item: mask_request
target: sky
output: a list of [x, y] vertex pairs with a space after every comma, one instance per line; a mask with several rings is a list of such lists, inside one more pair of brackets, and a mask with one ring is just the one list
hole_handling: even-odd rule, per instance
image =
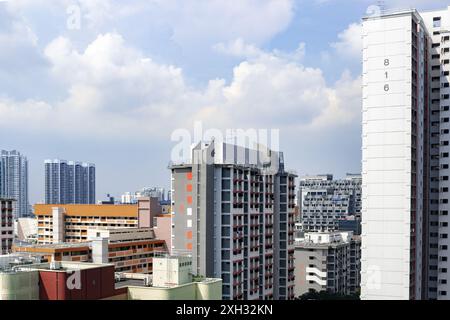
[[[361, 170], [361, 18], [372, 10], [380, 1], [357, 0], [29, 0], [0, 0], [0, 149], [18, 150], [29, 158], [29, 198], [32, 204], [44, 200], [44, 160], [55, 158], [96, 163], [97, 172], [97, 199], [102, 200], [108, 193], [116, 196], [148, 186], [170, 186], [170, 155], [177, 142], [172, 140], [172, 134], [181, 128], [193, 132], [194, 123], [201, 123], [204, 129], [278, 129], [286, 166], [301, 175], [333, 172], [337, 178]], [[386, 8], [440, 9], [448, 6], [448, 0], [392, 0], [383, 2]]]

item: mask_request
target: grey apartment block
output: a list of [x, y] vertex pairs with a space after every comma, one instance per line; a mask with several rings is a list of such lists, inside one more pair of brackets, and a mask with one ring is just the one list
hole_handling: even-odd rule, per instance
[[95, 185], [96, 187], [95, 168], [94, 164], [61, 160], [55, 159], [57, 160], [45, 160], [45, 204], [95, 204], [96, 200]]
[[14, 229], [13, 208], [14, 208], [13, 203], [16, 202], [12, 199], [2, 198], [0, 196], [0, 255], [10, 253], [14, 237]]
[[0, 197], [10, 198], [15, 200], [13, 204], [14, 208], [13, 213], [14, 218], [18, 218], [27, 216], [30, 214], [30, 210], [28, 196], [28, 159], [15, 150], [11, 151], [6, 151], [2, 150], [0, 153]]
[[[208, 144], [202, 143], [194, 148], [191, 162], [186, 164], [172, 165], [172, 249], [192, 251], [193, 258], [193, 274], [223, 278], [223, 298], [227, 300], [290, 299], [294, 297], [294, 223], [295, 174], [285, 171], [281, 154], [267, 150], [263, 152], [247, 149], [223, 143], [212, 142]], [[254, 155], [256, 163], [250, 160]], [[239, 153], [242, 157], [235, 156]]]
[[352, 231], [359, 235], [360, 232], [361, 208], [361, 186], [362, 182], [361, 175], [355, 174], [348, 174], [344, 179], [334, 180], [332, 175], [326, 175], [308, 176], [300, 179], [299, 201], [300, 213], [300, 220], [306, 232], [319, 231]]
[[355, 236], [350, 232], [345, 232], [341, 233], [337, 232], [323, 233], [318, 232], [316, 233], [306, 233], [304, 239], [296, 242], [295, 251], [295, 292], [296, 296], [300, 296], [308, 292], [315, 291], [319, 292], [324, 291], [334, 294], [341, 294], [346, 295], [355, 294], [360, 291], [360, 277], [361, 241], [359, 236]]
[[450, 245], [449, 236], [450, 232], [449, 225], [449, 216], [450, 206], [449, 202], [450, 174], [450, 146], [449, 142], [450, 126], [450, 31], [450, 6], [449, 9], [431, 12], [421, 13], [428, 27], [429, 39], [428, 44], [429, 48], [428, 65], [429, 78], [428, 83], [430, 87], [429, 98], [429, 134], [424, 143], [429, 143], [427, 159], [424, 165], [428, 166], [429, 178], [424, 187], [429, 187], [429, 193], [424, 196], [424, 210], [429, 210], [429, 214], [425, 215], [423, 227], [424, 231], [424, 248], [422, 252], [422, 258], [428, 266], [423, 268], [422, 285], [423, 297], [430, 299], [437, 299], [446, 300], [450, 299], [450, 256], [447, 251]]

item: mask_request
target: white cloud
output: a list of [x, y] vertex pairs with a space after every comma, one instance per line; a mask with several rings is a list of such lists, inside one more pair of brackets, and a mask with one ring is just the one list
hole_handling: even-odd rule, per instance
[[44, 101], [29, 101], [1, 100], [0, 123], [4, 126], [13, 126], [20, 121], [26, 121], [30, 130], [56, 131], [62, 134], [94, 135], [100, 137], [125, 137], [133, 138], [153, 136], [168, 137], [172, 129], [179, 127], [190, 127], [194, 120], [203, 120], [209, 127], [275, 127], [308, 128], [312, 130], [329, 126], [333, 127], [349, 123], [355, 119], [359, 105], [357, 100], [360, 90], [357, 79], [352, 79], [348, 73], [333, 86], [328, 86], [320, 69], [305, 67], [288, 53], [268, 52], [241, 43], [240, 47], [246, 53], [251, 48], [252, 57], [242, 62], [234, 68], [232, 80], [228, 83], [222, 79], [211, 80], [205, 89], [197, 89], [187, 86], [182, 70], [174, 66], [157, 64], [138, 50], [128, 46], [119, 34], [109, 33], [100, 36], [81, 52], [76, 50], [70, 40], [60, 37], [51, 42], [45, 49], [45, 54], [51, 65], [51, 71], [55, 78], [67, 87], [66, 97], [52, 104]]
[[198, 42], [198, 40], [211, 42], [224, 41], [229, 41], [239, 37], [248, 42], [260, 44], [270, 39], [289, 25], [294, 13], [294, 0], [272, 0], [264, 1], [254, 0], [240, 1], [218, 0], [201, 1], [193, 0], [153, 0], [152, 2], [161, 14], [160, 18], [173, 27], [173, 40], [181, 44], [187, 45]]
[[64, 18], [68, 6], [79, 5], [83, 21], [82, 28], [92, 29], [96, 31], [114, 28], [122, 18], [132, 24], [136, 15], [143, 14], [147, 17], [146, 21], [141, 21], [141, 26], [153, 26], [164, 25], [171, 29], [173, 41], [188, 49], [193, 43], [211, 45], [216, 42], [226, 42], [240, 37], [251, 43], [260, 44], [270, 39], [275, 35], [287, 28], [294, 15], [294, 0], [248, 0], [244, 1], [212, 0], [205, 1], [191, 0], [129, 0], [125, 2], [121, 0], [63, 0], [59, 1], [37, 0], [19, 0], [7, 2], [7, 6], [11, 12], [33, 18], [37, 10], [55, 13]]
[[350, 58], [360, 58], [362, 55], [362, 25], [359, 23], [353, 23], [348, 26], [348, 28], [342, 32], [338, 34], [339, 41], [331, 44], [331, 47], [335, 49], [338, 54], [343, 57]]
[[306, 44], [302, 42], [298, 46], [296, 50], [292, 52], [286, 52], [275, 49], [271, 52], [265, 52], [259, 48], [255, 45], [246, 43], [241, 37], [235, 40], [228, 43], [229, 44], [219, 43], [214, 45], [213, 49], [220, 53], [237, 57], [249, 59], [272, 56], [300, 62], [305, 57], [306, 51]]
[[424, 9], [432, 7], [433, 8], [437, 8], [441, 7], [443, 9], [450, 5], [449, 4], [447, 0], [388, 0], [390, 1], [386, 1], [386, 7], [389, 8], [413, 8]]

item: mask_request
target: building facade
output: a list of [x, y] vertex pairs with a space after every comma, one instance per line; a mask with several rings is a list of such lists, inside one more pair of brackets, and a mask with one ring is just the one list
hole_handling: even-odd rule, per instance
[[0, 255], [8, 253], [12, 250], [11, 249], [14, 237], [14, 231], [13, 204], [14, 200], [4, 198], [0, 198]]
[[15, 200], [13, 212], [14, 218], [26, 217], [30, 215], [30, 210], [28, 196], [28, 159], [15, 150], [9, 151], [2, 150], [0, 153], [0, 197], [11, 198]]
[[300, 179], [299, 201], [300, 213], [300, 220], [306, 233], [317, 231], [321, 232], [328, 231], [335, 231], [343, 229], [347, 229], [345, 224], [355, 224], [349, 227], [358, 233], [361, 216], [361, 188], [362, 180], [361, 175], [352, 174], [348, 174], [346, 178], [338, 180], [333, 180], [333, 176], [329, 174], [327, 175], [307, 176]]
[[315, 232], [313, 233], [306, 233], [303, 239], [296, 240], [295, 253], [295, 292], [297, 297], [309, 292], [314, 291], [318, 292], [325, 291], [332, 294], [351, 295], [360, 293], [360, 276], [361, 240], [359, 236], [355, 236], [350, 232]]
[[110, 264], [99, 264], [72, 262], [56, 262], [54, 263], [43, 263], [19, 266], [14, 269], [8, 270], [0, 270], [0, 300], [98, 300], [111, 298], [121, 293], [122, 290], [116, 290], [114, 279], [114, 266]]
[[153, 261], [154, 267], [150, 285], [145, 283], [145, 278], [133, 275], [124, 275], [130, 278], [117, 283], [117, 287], [126, 286], [128, 289], [128, 300], [222, 300], [222, 279], [218, 278], [193, 278], [192, 273], [192, 257], [187, 255], [166, 255], [156, 256]]
[[115, 265], [115, 272], [126, 273], [152, 273], [154, 252], [166, 252], [166, 245], [164, 241], [156, 238], [152, 229], [146, 228], [126, 228], [122, 229], [112, 228], [94, 228], [88, 230], [88, 237], [87, 241], [75, 243], [40, 244], [20, 243], [16, 243], [13, 247], [14, 253], [28, 254], [41, 258], [43, 262], [58, 262], [65, 261], [80, 262], [109, 263]]
[[362, 299], [446, 299], [450, 298], [448, 237], [449, 163], [450, 47], [450, 8], [438, 11], [418, 12], [414, 10], [383, 12], [381, 16], [364, 18], [363, 24], [363, 198], [362, 231]]
[[34, 206], [38, 227], [38, 244], [46, 244], [66, 242], [80, 242], [88, 240], [88, 229], [99, 227], [134, 228], [139, 227], [139, 211], [137, 205], [76, 205], [72, 204], [62, 205], [46, 205], [38, 204]]
[[[185, 270], [176, 272], [187, 276], [180, 277], [179, 281], [162, 286], [157, 286], [146, 280], [153, 278], [151, 276], [142, 274], [129, 274], [119, 278], [112, 264], [105, 264], [62, 261], [62, 262], [39, 263], [5, 266], [0, 266], [0, 300], [221, 300], [222, 279], [187, 279], [190, 271], [184, 265], [188, 263], [184, 261], [179, 262]], [[157, 269], [158, 278], [167, 279], [174, 271], [170, 269], [161, 269]], [[156, 258], [156, 263], [160, 264], [163, 258]], [[172, 263], [169, 267], [175, 267]], [[176, 258], [170, 257], [171, 261]]]
[[253, 150], [213, 141], [209, 143], [200, 143], [193, 149], [190, 163], [171, 166], [172, 174], [172, 249], [193, 252], [193, 274], [223, 279], [223, 299], [292, 299], [294, 295], [294, 223], [295, 175], [285, 171], [281, 153], [266, 150]]
[[57, 160], [45, 160], [45, 204], [96, 204], [96, 194], [95, 189], [96, 187], [95, 168], [94, 164], [61, 160], [55, 159]]

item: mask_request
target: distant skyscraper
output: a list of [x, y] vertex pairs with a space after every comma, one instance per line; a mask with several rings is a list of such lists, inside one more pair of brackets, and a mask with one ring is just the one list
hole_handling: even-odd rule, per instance
[[154, 187], [150, 188], [143, 188], [141, 192], [140, 191], [140, 196], [144, 196], [157, 198], [161, 201], [166, 200], [165, 197], [165, 189], [160, 187]]
[[55, 159], [57, 160], [45, 160], [45, 202], [48, 204], [95, 204], [96, 200], [95, 189], [95, 165], [93, 164], [69, 161], [61, 160]]
[[121, 197], [121, 203], [124, 204], [133, 204], [138, 202], [138, 198], [143, 197], [147, 197], [156, 198], [160, 201], [164, 201], [166, 200], [165, 195], [165, 189], [160, 187], [146, 187], [139, 191], [133, 193], [129, 192], [125, 192]]
[[16, 150], [10, 151], [6, 151], [2, 150], [0, 154], [0, 196], [14, 199], [14, 207], [13, 214], [15, 218], [23, 217], [29, 215], [28, 190], [28, 163], [27, 158], [23, 156]]

